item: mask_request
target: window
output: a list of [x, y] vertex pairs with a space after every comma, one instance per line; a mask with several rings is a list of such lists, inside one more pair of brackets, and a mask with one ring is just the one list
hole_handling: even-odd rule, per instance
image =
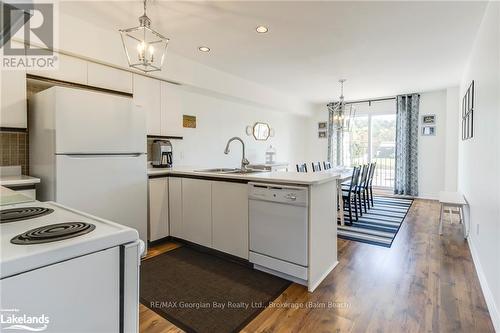
[[347, 166], [355, 166], [373, 162], [377, 163], [374, 176], [373, 185], [380, 187], [393, 187], [394, 184], [396, 121], [395, 107], [391, 104], [386, 113], [379, 111], [377, 113], [361, 114], [357, 115], [352, 124], [351, 132], [344, 133], [343, 148], [343, 164]]

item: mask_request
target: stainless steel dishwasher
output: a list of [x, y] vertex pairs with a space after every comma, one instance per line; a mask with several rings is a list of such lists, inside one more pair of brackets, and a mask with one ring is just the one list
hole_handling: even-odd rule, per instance
[[303, 283], [307, 282], [308, 250], [308, 187], [255, 183], [249, 183], [249, 256], [250, 262], [254, 263], [256, 268], [278, 275], [296, 282]]

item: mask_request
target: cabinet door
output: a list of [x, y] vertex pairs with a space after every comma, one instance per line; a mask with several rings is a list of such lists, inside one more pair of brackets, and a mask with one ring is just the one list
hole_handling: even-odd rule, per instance
[[184, 238], [182, 226], [182, 178], [169, 177], [168, 183], [168, 187], [169, 213], [170, 235], [176, 237], [180, 238]]
[[213, 248], [245, 259], [248, 259], [248, 204], [247, 185], [243, 184], [214, 181], [212, 185], [212, 202]]
[[183, 238], [192, 242], [208, 247], [212, 247], [212, 231], [211, 196], [211, 181], [185, 178], [182, 178], [182, 228], [184, 236]]
[[147, 135], [161, 135], [161, 81], [140, 75], [134, 74], [133, 81], [134, 79], [133, 93], [134, 103], [140, 106], [146, 112], [147, 126]]
[[168, 195], [168, 178], [164, 177], [162, 178], [155, 178], [149, 179], [149, 238], [148, 236], [149, 241], [154, 241], [169, 236], [169, 231], [168, 202], [169, 204]]
[[182, 126], [183, 119], [182, 118], [184, 110], [183, 100], [187, 97], [182, 88], [165, 82], [161, 82], [161, 135], [178, 136], [182, 136], [183, 127]]
[[132, 73], [122, 70], [117, 69], [112, 67], [102, 65], [90, 62], [88, 62], [88, 85], [123, 92], [132, 93], [133, 81]]
[[0, 120], [0, 127], [27, 128], [26, 82], [26, 74], [24, 70], [7, 70], [1, 69], [0, 84], [1, 89], [0, 96], [1, 109]]
[[74, 83], [87, 84], [87, 62], [83, 60], [74, 57], [68, 56], [61, 54], [57, 54], [58, 60], [57, 69], [53, 70], [32, 70], [28, 69], [28, 74], [31, 74], [54, 79], [66, 81]]

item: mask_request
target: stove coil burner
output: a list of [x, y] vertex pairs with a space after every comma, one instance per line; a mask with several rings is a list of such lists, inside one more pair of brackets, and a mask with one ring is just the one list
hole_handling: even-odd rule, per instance
[[11, 243], [21, 245], [39, 244], [53, 242], [76, 237], [89, 233], [95, 229], [95, 225], [82, 222], [68, 222], [66, 223], [52, 224], [30, 230], [11, 239]]
[[19, 208], [15, 208], [2, 210], [0, 212], [0, 223], [5, 223], [34, 218], [43, 216], [51, 213], [55, 210], [49, 208], [39, 207], [23, 207]]

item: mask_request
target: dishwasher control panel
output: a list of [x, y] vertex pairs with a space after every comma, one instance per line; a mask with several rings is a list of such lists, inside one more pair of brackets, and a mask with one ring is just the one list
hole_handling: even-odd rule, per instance
[[308, 187], [289, 186], [276, 184], [249, 183], [249, 200], [257, 200], [268, 201], [301, 206], [308, 206]]

